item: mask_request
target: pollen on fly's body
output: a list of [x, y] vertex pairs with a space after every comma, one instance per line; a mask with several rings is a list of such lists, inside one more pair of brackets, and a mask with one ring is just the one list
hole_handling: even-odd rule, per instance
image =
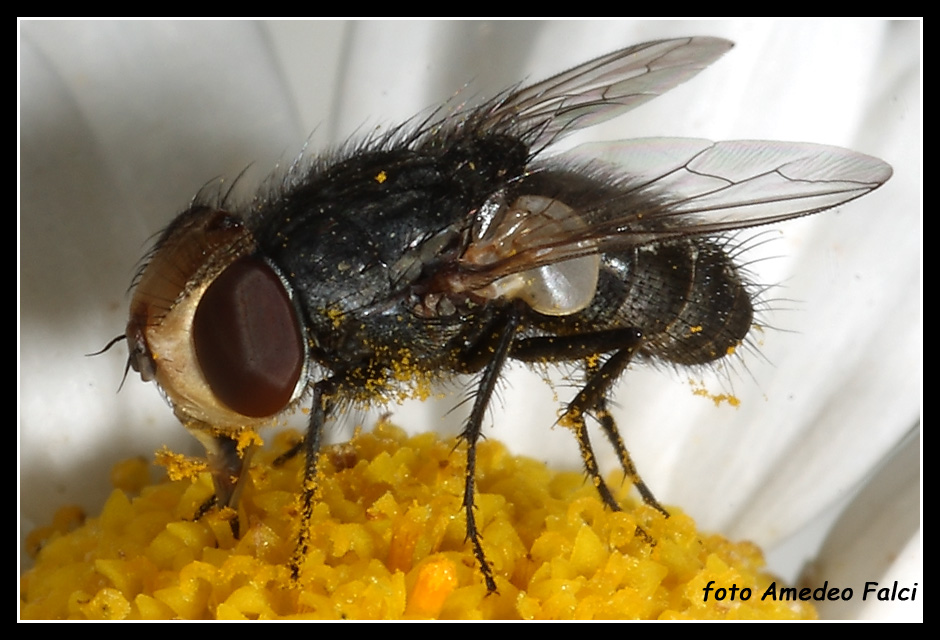
[[733, 44], [718, 38], [698, 37], [645, 43], [608, 54], [532, 86], [511, 89], [476, 107], [437, 111], [425, 119], [310, 162], [294, 162], [279, 185], [265, 187], [249, 205], [239, 206], [228, 192], [198, 197], [160, 236], [136, 280], [127, 328], [128, 366], [159, 385], [180, 421], [206, 446], [215, 484], [214, 505], [236, 507], [248, 456], [238, 442], [299, 403], [310, 407], [306, 436], [287, 456], [302, 452], [305, 456], [300, 535], [290, 567], [297, 578], [310, 540], [307, 526], [314, 506], [318, 457], [324, 425], [346, 404], [378, 405], [425, 393], [433, 383], [475, 373], [464, 430], [467, 462], [464, 497], [467, 537], [489, 592], [504, 578], [492, 570], [476, 522], [475, 462], [484, 414], [509, 361], [566, 365], [575, 391], [559, 420], [574, 431], [587, 472], [608, 507], [619, 509], [598, 468], [585, 422], [597, 420], [645, 502], [668, 515], [638, 474], [607, 406], [616, 383], [633, 360], [693, 368], [722, 360], [747, 341], [754, 322], [756, 288], [750, 283], [732, 232], [823, 211], [870, 193], [890, 177], [891, 168], [878, 159], [839, 148], [800, 143], [655, 138], [583, 146], [556, 158], [543, 159], [541, 152], [568, 134], [619, 115], [684, 82], [727, 52]]

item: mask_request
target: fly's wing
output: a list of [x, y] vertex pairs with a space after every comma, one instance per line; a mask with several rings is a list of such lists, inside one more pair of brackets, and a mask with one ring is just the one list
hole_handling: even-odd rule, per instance
[[[621, 171], [625, 181], [624, 198], [650, 196], [656, 204], [633, 211], [617, 211], [617, 203], [584, 213], [593, 234], [607, 248], [626, 247], [668, 237], [709, 234], [774, 223], [832, 208], [867, 194], [880, 186], [892, 176], [892, 168], [882, 160], [846, 149], [816, 144], [769, 141], [731, 141], [715, 142], [697, 139], [649, 138], [602, 144], [583, 145], [572, 152], [572, 159], [593, 159]], [[643, 227], [659, 228], [658, 234], [644, 234]]]
[[484, 107], [477, 113], [483, 130], [511, 127], [537, 152], [568, 133], [591, 126], [620, 115], [644, 103], [690, 79], [733, 47], [733, 43], [724, 39], [709, 37], [692, 37], [680, 39], [654, 41], [629, 47], [598, 58], [536, 84], [514, 91]]
[[593, 171], [608, 178], [616, 173], [613, 194], [607, 189], [602, 199], [589, 205], [567, 203], [568, 216], [576, 218], [566, 225], [557, 222], [559, 208], [551, 205], [558, 194], [538, 194], [552, 215], [506, 203], [489, 228], [496, 230], [474, 241], [460, 265], [462, 286], [479, 289], [505, 276], [577, 258], [687, 236], [712, 234], [777, 222], [822, 211], [861, 197], [882, 185], [892, 174], [891, 166], [876, 158], [841, 148], [810, 144], [763, 141], [739, 141], [713, 142], [705, 140], [655, 138], [579, 147], [563, 157], [577, 160], [580, 167], [585, 167], [584, 157], [594, 160]]

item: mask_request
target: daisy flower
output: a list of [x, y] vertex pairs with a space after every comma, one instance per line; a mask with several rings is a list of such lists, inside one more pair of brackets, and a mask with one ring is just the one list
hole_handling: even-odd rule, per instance
[[[117, 394], [126, 357], [122, 348], [85, 359], [125, 329], [128, 285], [150, 241], [203, 185], [220, 177], [230, 180], [250, 166], [239, 187], [255, 185], [274, 167], [354, 137], [385, 129], [450, 99], [484, 98], [520, 81], [536, 81], [612, 50], [649, 40], [696, 35], [722, 36], [737, 43], [734, 49], [691, 81], [621, 117], [573, 135], [571, 144], [652, 136], [782, 140], [831, 144], [883, 158], [895, 171], [883, 189], [837, 209], [765, 230], [743, 256], [765, 303], [747, 350], [715, 370], [693, 371], [635, 363], [618, 384], [613, 399], [617, 422], [643, 477], [662, 503], [679, 505], [705, 529], [756, 542], [768, 553], [770, 569], [789, 581], [855, 590], [850, 602], [819, 603], [822, 617], [919, 619], [922, 603], [861, 599], [865, 583], [922, 585], [920, 522], [920, 399], [922, 384], [922, 133], [919, 23], [874, 21], [556, 22], [47, 22], [20, 23], [19, 378], [18, 426], [21, 539], [62, 504], [77, 503], [93, 514], [109, 491], [108, 473], [114, 461], [167, 447], [199, 455], [201, 451], [152, 387], [130, 374]], [[488, 416], [484, 435], [556, 467], [576, 469], [582, 464], [571, 432], [554, 425], [568, 384], [561, 378], [550, 388], [539, 373], [514, 366]], [[389, 409], [397, 422], [414, 432], [435, 428], [455, 435], [465, 418], [459, 394]], [[330, 440], [343, 441], [357, 422], [369, 426], [376, 416], [358, 416], [328, 428]], [[735, 408], [694, 393], [702, 388], [711, 396], [732, 392], [741, 404]], [[605, 470], [615, 468], [614, 455], [595, 437]]]

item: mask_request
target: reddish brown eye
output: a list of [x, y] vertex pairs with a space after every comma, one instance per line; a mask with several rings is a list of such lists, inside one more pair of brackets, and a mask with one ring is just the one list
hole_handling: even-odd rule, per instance
[[200, 301], [193, 320], [193, 337], [196, 354], [204, 375], [211, 389], [222, 402], [242, 415], [250, 417], [262, 417], [276, 414], [286, 407], [290, 401], [302, 370], [305, 354], [295, 309], [281, 280], [268, 264], [258, 258], [246, 257], [234, 262], [220, 274], [208, 288]]

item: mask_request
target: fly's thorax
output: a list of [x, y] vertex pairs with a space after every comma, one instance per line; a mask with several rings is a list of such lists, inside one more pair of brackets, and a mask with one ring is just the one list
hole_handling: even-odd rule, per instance
[[162, 236], [140, 274], [132, 301], [126, 335], [130, 349], [129, 364], [145, 381], [155, 379], [183, 422], [207, 423], [220, 430], [238, 430], [251, 425], [266, 423], [290, 405], [303, 391], [306, 354], [301, 326], [288, 284], [275, 267], [257, 254], [254, 236], [238, 216], [210, 207], [196, 206], [180, 215]]
[[334, 372], [353, 363], [387, 359], [401, 348], [412, 349], [425, 357], [450, 339], [466, 310], [467, 296], [450, 297], [436, 285], [439, 274], [450, 273], [469, 242], [475, 213], [499, 185], [524, 171], [529, 152], [521, 141], [505, 135], [469, 136], [440, 145], [440, 140], [415, 143], [415, 148], [379, 149], [316, 167], [285, 197], [274, 197], [260, 203], [252, 222], [261, 251], [288, 279], [302, 309], [312, 343], [309, 355]]
[[[473, 198], [477, 206], [482, 199], [480, 196], [491, 192], [501, 186], [524, 176], [532, 151], [521, 136], [483, 131], [473, 131], [475, 123], [469, 123], [464, 130], [458, 129], [459, 135], [452, 138], [440, 160], [442, 170], [460, 182], [462, 190]], [[425, 147], [433, 152], [435, 146], [441, 145], [439, 140]]]

